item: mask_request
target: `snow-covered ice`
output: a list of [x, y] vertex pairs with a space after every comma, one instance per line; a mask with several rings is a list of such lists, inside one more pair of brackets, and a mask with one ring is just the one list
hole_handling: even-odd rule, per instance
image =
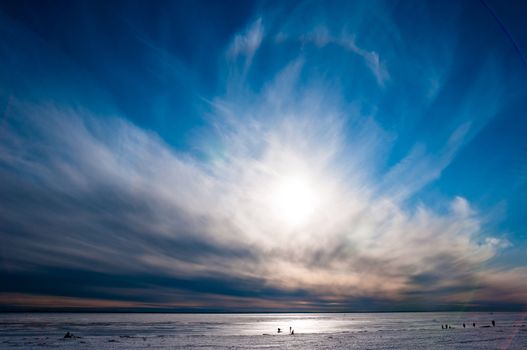
[[[326, 314], [121, 314], [35, 313], [18, 314], [0, 314], [0, 348], [41, 349], [45, 348], [114, 349], [138, 349], [143, 348], [166, 349], [323, 349], [344, 348], [367, 349], [421, 349], [425, 348], [442, 349], [460, 348], [465, 349], [527, 349], [527, 313], [370, 313]], [[74, 334], [73, 338], [64, 339], [64, 334], [69, 331]], [[441, 324], [449, 324], [453, 329], [442, 329]], [[295, 335], [289, 335], [289, 326], [295, 330]], [[492, 327], [491, 320], [496, 320], [496, 327]], [[284, 333], [276, 333], [279, 327]]]

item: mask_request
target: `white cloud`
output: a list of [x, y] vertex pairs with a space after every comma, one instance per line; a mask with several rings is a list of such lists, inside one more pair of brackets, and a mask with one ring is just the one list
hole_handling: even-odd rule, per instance
[[382, 86], [388, 80], [389, 76], [388, 71], [385, 66], [380, 60], [379, 54], [374, 51], [369, 51], [357, 46], [356, 42], [354, 37], [345, 37], [337, 41], [337, 42], [345, 48], [355, 53], [363, 58], [367, 66], [371, 70], [375, 77], [378, 83]]
[[443, 171], [452, 161], [458, 152], [466, 142], [466, 137], [470, 130], [470, 123], [464, 123], [455, 129], [449, 137], [445, 144], [438, 152], [434, 153], [427, 152], [426, 146], [421, 143], [417, 143], [404, 158], [397, 163], [384, 175], [383, 180], [380, 184], [381, 191], [390, 192], [392, 197], [400, 201], [412, 196], [428, 184], [440, 178]]
[[[441, 153], [438, 167], [419, 150], [388, 173], [389, 185], [378, 187], [368, 170], [367, 159], [373, 160], [379, 147], [389, 144], [375, 122], [357, 124], [345, 134], [343, 130], [348, 116], [321, 86], [300, 90], [295, 87], [301, 64], [295, 62], [277, 76], [264, 92], [246, 101], [230, 97], [216, 98], [216, 141], [221, 152], [210, 153], [208, 160], [198, 160], [174, 151], [153, 133], [144, 131], [120, 118], [100, 119], [87, 112], [50, 105], [43, 106], [14, 103], [8, 117], [25, 121], [26, 133], [19, 133], [16, 128], [4, 128], [0, 145], [1, 162], [15, 172], [3, 172], [24, 193], [39, 196], [38, 201], [19, 199], [0, 211], [5, 226], [1, 233], [11, 246], [4, 259], [61, 266], [70, 262], [87, 269], [126, 271], [156, 271], [162, 275], [191, 277], [220, 275], [235, 278], [255, 278], [272, 287], [285, 290], [304, 289], [316, 295], [344, 300], [351, 297], [371, 297], [404, 300], [407, 293], [438, 290], [450, 284], [472, 289], [483, 265], [507, 245], [502, 238], [485, 235], [482, 231], [482, 219], [465, 198], [457, 197], [452, 200], [449, 212], [439, 213], [425, 206], [408, 209], [394, 193], [406, 192], [418, 176], [425, 176], [425, 183], [433, 181], [452, 158], [463, 139], [464, 131], [455, 131]], [[282, 179], [301, 173], [310, 187], [310, 198], [315, 198], [314, 208], [307, 219], [288, 226], [275, 212], [283, 207], [271, 197]], [[15, 238], [9, 227], [22, 227], [24, 234]], [[422, 276], [433, 276], [433, 282], [421, 283]], [[34, 192], [31, 182], [38, 184], [39, 192]], [[379, 138], [377, 143], [362, 142]]]
[[347, 34], [338, 37], [331, 34], [325, 26], [317, 26], [314, 30], [307, 34], [302, 36], [301, 39], [304, 43], [314, 43], [317, 47], [322, 48], [329, 44], [335, 44], [350, 52], [362, 57], [366, 65], [372, 73], [380, 86], [383, 86], [390, 76], [385, 64], [381, 60], [378, 52], [365, 49], [357, 45], [355, 36]]
[[247, 62], [250, 64], [255, 53], [260, 46], [264, 37], [264, 29], [262, 24], [262, 20], [263, 19], [259, 18], [244, 32], [236, 35], [233, 40], [227, 52], [228, 58], [234, 59], [241, 55], [245, 56]]

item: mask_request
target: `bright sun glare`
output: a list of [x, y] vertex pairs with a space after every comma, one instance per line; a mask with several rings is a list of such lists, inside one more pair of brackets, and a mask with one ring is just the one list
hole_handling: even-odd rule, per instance
[[282, 178], [277, 184], [272, 197], [272, 203], [276, 216], [281, 220], [291, 226], [298, 226], [306, 223], [314, 212], [315, 208], [316, 198], [315, 192], [311, 183], [303, 175], [290, 175]]

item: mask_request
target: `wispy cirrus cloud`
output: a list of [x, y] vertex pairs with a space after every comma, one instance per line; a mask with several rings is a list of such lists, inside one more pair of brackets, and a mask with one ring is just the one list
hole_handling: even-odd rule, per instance
[[[423, 205], [408, 210], [400, 198], [393, 195], [399, 186], [404, 192], [409, 184], [394, 175], [389, 186], [378, 188], [367, 174], [360, 174], [369, 168], [351, 158], [368, 159], [377, 147], [356, 148], [363, 154], [357, 154], [342, 132], [342, 126], [349, 117], [337, 106], [327, 110], [325, 92], [315, 90], [293, 97], [283, 91], [295, 91], [301, 65], [295, 64], [280, 73], [266, 91], [247, 103], [218, 97], [213, 104], [218, 122], [215, 137], [220, 150], [201, 160], [174, 151], [153, 133], [144, 131], [119, 117], [101, 119], [86, 111], [51, 104], [34, 105], [18, 101], [11, 103], [6, 113], [8, 126], [3, 128], [0, 153], [3, 166], [1, 192], [7, 204], [0, 212], [3, 239], [10, 241], [10, 249], [2, 253], [11, 271], [64, 267], [123, 275], [154, 274], [172, 279], [203, 280], [208, 289], [222, 280], [254, 281], [222, 292], [241, 297], [250, 290], [262, 290], [262, 297], [271, 290], [286, 295], [303, 291], [303, 298], [337, 301], [366, 297], [405, 302], [410, 294], [418, 292], [438, 292], [438, 300], [447, 295], [440, 290], [454, 287], [490, 293], [495, 287], [492, 278], [481, 280], [482, 266], [508, 244], [504, 238], [483, 233], [481, 215], [462, 197], [453, 198], [449, 210], [441, 214]], [[315, 209], [308, 221], [299, 226], [289, 226], [275, 210], [276, 202], [269, 196], [283, 177], [303, 173], [316, 193]], [[370, 139], [379, 132], [374, 123], [356, 127], [348, 137]], [[451, 158], [463, 133], [457, 131], [448, 142], [446, 162]], [[509, 293], [506, 302], [521, 302], [522, 294]], [[24, 123], [23, 133], [17, 126]], [[426, 276], [433, 276], [432, 284]]]
[[280, 30], [275, 37], [275, 41], [278, 45], [291, 40], [300, 42], [305, 45], [312, 44], [321, 49], [329, 45], [334, 45], [345, 51], [356, 55], [362, 58], [366, 66], [374, 76], [378, 84], [382, 87], [389, 80], [390, 76], [386, 63], [382, 61], [378, 52], [374, 50], [369, 50], [362, 47], [357, 44], [356, 35], [345, 32], [341, 34], [337, 35], [332, 34], [326, 26], [322, 25], [318, 25], [315, 29], [308, 33], [297, 35], [288, 34], [286, 30]]
[[[155, 132], [129, 120], [124, 112], [102, 115], [98, 106], [60, 99], [45, 93], [42, 99], [25, 98], [15, 91], [6, 101], [0, 132], [0, 232], [1, 280], [0, 305], [19, 307], [50, 307], [61, 303], [69, 307], [160, 308], [262, 310], [365, 310], [364, 301], [373, 309], [431, 307], [476, 307], [485, 303], [523, 304], [527, 298], [522, 282], [527, 276], [523, 266], [510, 270], [492, 265], [493, 260], [513, 244], [501, 230], [486, 228], [487, 215], [465, 195], [445, 195], [433, 204], [414, 201], [425, 188], [437, 182], [498, 108], [497, 98], [479, 85], [466, 89], [470, 101], [453, 110], [455, 115], [430, 143], [417, 129], [411, 141], [394, 156], [394, 143], [406, 129], [394, 127], [381, 111], [384, 93], [391, 94], [389, 81], [402, 77], [382, 40], [368, 40], [365, 31], [348, 26], [291, 26], [305, 18], [293, 11], [286, 26], [263, 15], [230, 38], [224, 52], [219, 53], [226, 88], [205, 98], [208, 125], [192, 139], [194, 149], [176, 148]], [[429, 91], [395, 95], [428, 116], [448, 79], [447, 69], [425, 66], [422, 71], [443, 73], [417, 78], [431, 84]], [[152, 63], [154, 72], [166, 72], [194, 77], [190, 68], [164, 54]], [[155, 53], [165, 52], [148, 41], [141, 41]], [[485, 110], [472, 97], [486, 96]], [[268, 47], [262, 43], [274, 34], [277, 39]], [[266, 65], [253, 66], [261, 53]], [[243, 75], [232, 74], [242, 63]]]
[[384, 62], [382, 63], [378, 52], [365, 49], [357, 45], [355, 35], [345, 34], [338, 36], [333, 36], [325, 26], [318, 26], [313, 32], [302, 36], [301, 40], [306, 43], [313, 43], [321, 48], [327, 45], [332, 44], [342, 47], [343, 49], [353, 53], [361, 57], [376, 79], [379, 85], [383, 86], [389, 78], [389, 73]]
[[258, 18], [255, 22], [242, 33], [236, 34], [232, 42], [227, 51], [227, 56], [231, 59], [235, 59], [241, 56], [245, 56], [245, 64], [246, 66], [250, 65], [254, 55], [260, 46], [264, 37], [264, 28], [262, 22], [262, 18]]

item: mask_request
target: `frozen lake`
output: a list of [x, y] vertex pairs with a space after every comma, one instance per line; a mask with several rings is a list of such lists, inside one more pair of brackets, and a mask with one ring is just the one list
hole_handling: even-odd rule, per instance
[[[398, 348], [415, 349], [429, 348], [442, 349], [462, 348], [467, 349], [518, 349], [527, 348], [527, 313], [371, 313], [327, 314], [127, 314], [29, 313], [23, 314], [0, 314], [0, 347], [32, 349], [48, 348], [113, 349], [146, 348], [171, 348], [230, 349], [241, 348], [276, 349], [280, 348], [297, 349], [368, 348], [394, 349]], [[63, 339], [64, 334], [69, 331], [74, 334], [75, 338]], [[449, 324], [453, 329], [442, 330], [441, 324]], [[294, 328], [295, 334], [289, 336], [289, 327]], [[491, 320], [496, 321], [496, 327], [492, 327]], [[284, 333], [276, 333], [279, 327]]]

